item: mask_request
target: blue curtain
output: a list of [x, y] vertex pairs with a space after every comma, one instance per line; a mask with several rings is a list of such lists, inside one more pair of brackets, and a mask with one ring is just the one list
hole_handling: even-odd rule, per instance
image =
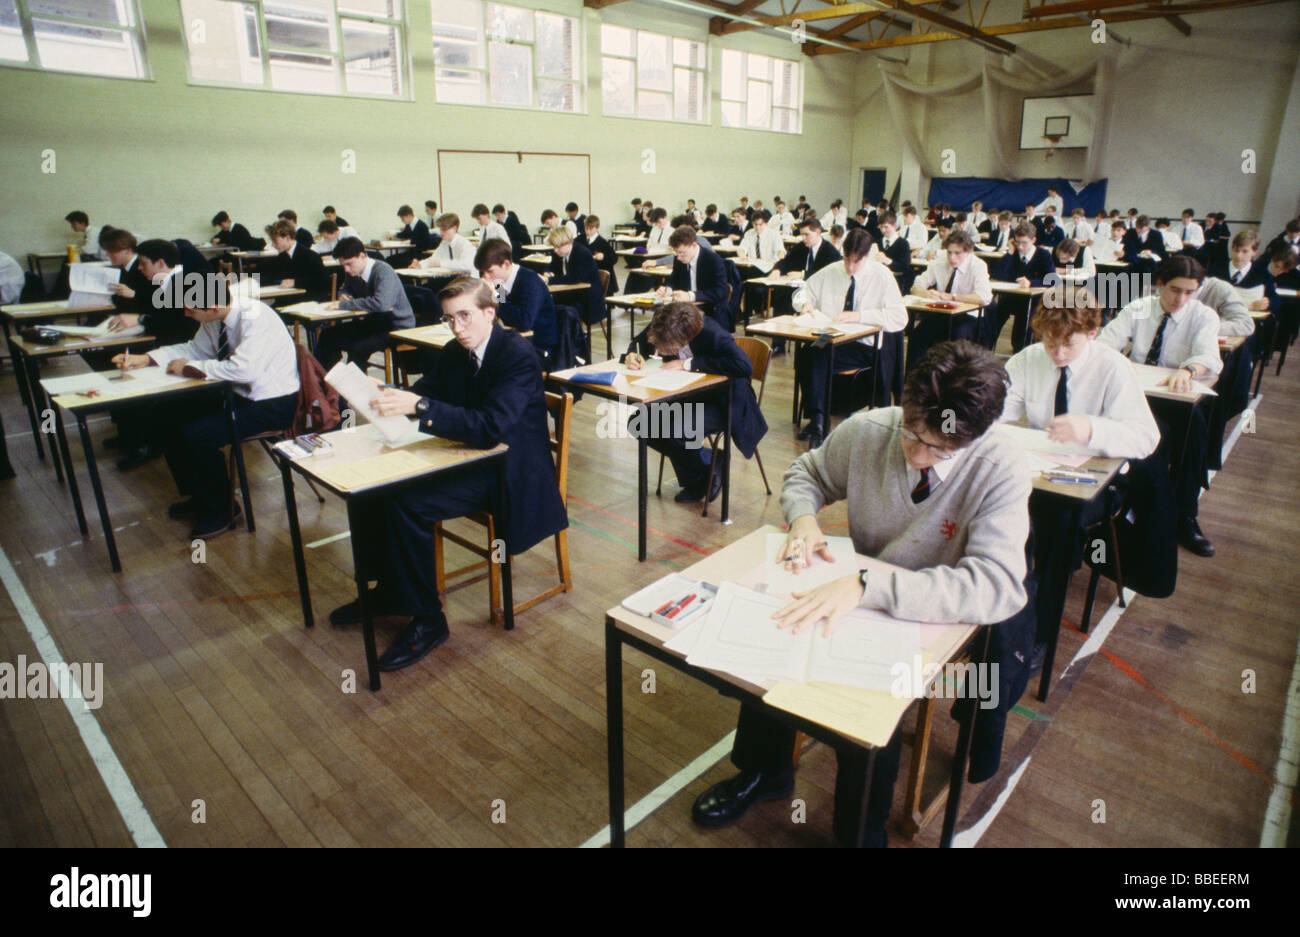
[[992, 213], [994, 209], [1021, 212], [1028, 203], [1037, 204], [1046, 198], [1048, 185], [1057, 189], [1064, 203], [1064, 216], [1068, 216], [1075, 207], [1082, 207], [1090, 218], [1104, 208], [1108, 179], [1098, 180], [1077, 193], [1067, 179], [1053, 178], [1029, 179], [1013, 182], [990, 178], [975, 177], [953, 178], [945, 177], [932, 180], [928, 204], [950, 204], [956, 212], [969, 210], [974, 201], [981, 201], [985, 211]]

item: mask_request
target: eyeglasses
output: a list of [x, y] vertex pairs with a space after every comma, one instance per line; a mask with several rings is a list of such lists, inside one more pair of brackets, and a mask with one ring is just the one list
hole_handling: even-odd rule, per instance
[[473, 319], [474, 310], [463, 310], [453, 314], [443, 314], [441, 317], [441, 322], [446, 325], [450, 326], [457, 324], [464, 326], [468, 325]]
[[911, 443], [925, 446], [932, 456], [941, 461], [946, 461], [956, 456], [956, 451], [945, 450], [923, 442], [916, 434], [903, 427], [900, 431], [903, 439]]

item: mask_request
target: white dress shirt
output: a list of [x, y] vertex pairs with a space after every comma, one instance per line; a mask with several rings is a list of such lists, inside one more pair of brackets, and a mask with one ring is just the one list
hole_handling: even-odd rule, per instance
[[570, 219], [567, 219], [562, 222], [562, 226], [568, 229], [571, 235], [576, 239], [578, 236], [578, 232], [577, 227], [574, 221]]
[[1159, 232], [1163, 239], [1166, 250], [1170, 253], [1175, 253], [1183, 250], [1183, 242], [1172, 226]]
[[794, 215], [787, 210], [785, 212], [774, 214], [769, 225], [776, 228], [780, 235], [785, 236], [789, 236], [793, 235], [796, 220]]
[[1054, 207], [1058, 220], [1064, 209], [1062, 197], [1058, 196], [1049, 196], [1040, 203], [1035, 206], [1034, 212], [1035, 216], [1042, 216], [1047, 214], [1048, 207]]
[[102, 230], [102, 226], [88, 226], [85, 232], [85, 242], [81, 249], [81, 254], [84, 259], [94, 260], [98, 259], [107, 260], [107, 255], [101, 248], [99, 244], [99, 238]]
[[25, 275], [20, 265], [8, 253], [0, 252], [0, 305], [6, 305], [19, 302], [25, 282]]
[[[1089, 341], [1078, 357], [1067, 366], [1067, 413], [1090, 416], [1091, 434], [1085, 444], [1108, 458], [1144, 458], [1154, 452], [1159, 442], [1159, 431], [1131, 362], [1112, 348]], [[1042, 344], [1036, 342], [1012, 356], [1006, 365], [1011, 381], [1000, 420], [1008, 423], [1025, 417], [1031, 427], [1043, 430], [1055, 415], [1055, 398], [1061, 369], [1056, 366]]]
[[757, 267], [765, 274], [770, 272], [785, 251], [784, 241], [779, 233], [769, 224], [760, 237], [755, 229], [751, 227], [742, 238], [740, 249], [748, 258], [755, 260]]
[[476, 269], [474, 264], [475, 246], [458, 232], [451, 240], [444, 238], [430, 257], [419, 261], [421, 268], [434, 268], [449, 269], [471, 276], [476, 275]]
[[1009, 251], [1014, 249], [1014, 234], [1012, 226], [1010, 224], [1004, 229], [1000, 226], [994, 228], [989, 235], [989, 243], [994, 249], [998, 250]]
[[960, 230], [965, 231], [972, 240], [977, 242], [980, 236], [976, 224], [968, 219], [967, 221], [956, 226], [956, 230]]
[[1182, 223], [1176, 226], [1171, 225], [1171, 230], [1176, 230], [1181, 240], [1185, 245], [1198, 248], [1204, 245], [1204, 231], [1201, 225], [1194, 221]]
[[941, 255], [946, 254], [943, 244], [943, 239], [937, 233], [925, 243], [923, 251], [923, 258], [926, 260], [932, 260]]
[[[983, 260], [971, 253], [957, 269], [956, 278], [952, 277], [953, 270], [949, 265], [946, 253], [942, 253], [914, 282], [914, 288], [929, 289], [950, 292], [956, 295], [974, 294], [978, 296], [982, 307], [992, 302], [993, 294], [988, 275], [987, 266]], [[967, 315], [978, 316], [979, 309], [969, 311]], [[952, 280], [953, 286], [949, 289], [948, 284]]]
[[1089, 245], [1095, 236], [1095, 232], [1092, 226], [1085, 220], [1076, 223], [1072, 219], [1066, 221], [1062, 227], [1065, 237], [1074, 239], [1083, 245]]
[[846, 209], [842, 208], [838, 210], [829, 210], [820, 218], [823, 229], [828, 232], [833, 225], [838, 224], [847, 229], [848, 213]]
[[667, 225], [661, 226], [653, 224], [648, 235], [647, 244], [647, 249], [659, 248], [670, 249], [669, 240], [673, 231], [671, 227]]
[[1092, 247], [1095, 262], [1114, 262], [1123, 260], [1124, 247], [1122, 238], [1117, 240], [1111, 237], [1095, 238]]
[[1079, 282], [1090, 279], [1096, 275], [1096, 266], [1090, 248], [1083, 245], [1080, 249], [1080, 256], [1076, 258], [1079, 264], [1074, 267], [1064, 267], [1054, 254], [1053, 259], [1053, 265], [1068, 272], [1059, 275], [1062, 280]]
[[164, 367], [173, 359], [184, 359], [210, 379], [231, 381], [237, 394], [254, 401], [279, 397], [298, 391], [299, 383], [295, 345], [284, 324], [267, 304], [247, 297], [233, 296], [230, 310], [224, 319], [230, 355], [225, 361], [217, 361], [221, 320], [204, 323], [190, 342], [162, 347], [149, 352], [149, 357], [157, 364]]
[[916, 219], [900, 228], [900, 234], [907, 239], [909, 245], [913, 251], [921, 249], [929, 239], [929, 235], [925, 225], [920, 219]]
[[503, 241], [509, 245], [511, 242], [505, 227], [495, 220], [490, 220], [480, 233], [480, 245], [494, 239]]
[[[1158, 365], [1164, 367], [1201, 366], [1216, 375], [1223, 369], [1217, 341], [1220, 319], [1214, 311], [1197, 300], [1191, 299], [1176, 313], [1172, 315], [1164, 333]], [[1100, 333], [1096, 341], [1122, 352], [1131, 341], [1130, 357], [1134, 362], [1144, 363], [1164, 313], [1157, 293], [1134, 301], [1122, 308]]]
[[[903, 330], [908, 322], [908, 314], [895, 278], [888, 269], [877, 264], [861, 263], [854, 277], [854, 299], [853, 310], [858, 313], [858, 323], [879, 326], [886, 332]], [[832, 320], [843, 311], [850, 280], [844, 261], [840, 260], [830, 264], [817, 271], [796, 290], [792, 299], [793, 308], [801, 310], [809, 306], [824, 319]], [[857, 340], [864, 345], [875, 346], [879, 340], [878, 334]]]
[[970, 217], [970, 220], [976, 229], [989, 218], [988, 214], [982, 210], [974, 212]]

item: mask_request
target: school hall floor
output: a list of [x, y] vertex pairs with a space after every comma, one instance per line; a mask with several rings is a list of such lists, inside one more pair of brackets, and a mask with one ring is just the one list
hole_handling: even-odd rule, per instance
[[[603, 612], [637, 588], [766, 524], [781, 524], [778, 489], [785, 466], [802, 450], [790, 421], [793, 355], [773, 358], [763, 406], [771, 429], [760, 447], [775, 494], [766, 497], [756, 464], [736, 456], [730, 527], [671, 500], [677, 489], [669, 466], [662, 498], [649, 497], [649, 559], [636, 563], [635, 444], [598, 437], [595, 399], [577, 404], [569, 486], [570, 547], [574, 589], [519, 615], [513, 633], [488, 623], [486, 582], [455, 589], [445, 600], [453, 638], [414, 667], [384, 677], [381, 693], [366, 691], [360, 628], [331, 628], [327, 611], [353, 597], [350, 544], [343, 538], [306, 551], [318, 626], [302, 627], [279, 476], [257, 447], [245, 447], [259, 528], [251, 537], [242, 527], [209, 543], [206, 564], [193, 564], [185, 527], [164, 513], [176, 496], [161, 458], [124, 476], [100, 457], [125, 572], [111, 574], [78, 444], [72, 446], [93, 535], [78, 539], [69, 496], [35, 452], [10, 367], [0, 372], [0, 402], [17, 479], [0, 483], [4, 505], [0, 549], [65, 661], [103, 662], [106, 697], [93, 716], [167, 845], [577, 846], [607, 825]], [[1255, 434], [1242, 434], [1201, 504], [1201, 524], [1219, 552], [1212, 560], [1181, 553], [1177, 593], [1166, 600], [1134, 599], [1095, 654], [1061, 674], [1085, 637], [1063, 628], [1052, 695], [1043, 705], [1029, 691], [1011, 715], [1000, 776], [965, 789], [961, 830], [984, 815], [1012, 772], [1029, 761], [1010, 796], [977, 841], [982, 846], [1257, 846], [1270, 796], [1300, 619], [1294, 467], [1300, 457], [1300, 361], [1264, 381]], [[0, 700], [0, 846], [130, 846], [133, 838], [62, 701]], [[630, 650], [624, 665], [628, 805], [635, 803], [722, 740], [734, 728], [738, 704]], [[806, 823], [793, 822], [790, 803], [765, 803], [725, 831], [698, 831], [688, 818], [692, 799], [733, 770], [724, 755], [628, 832], [629, 846], [829, 846], [835, 758], [815, 743], [803, 753], [794, 796], [806, 802]], [[0, 590], [0, 662], [39, 657], [11, 590]], [[304, 542], [323, 540], [347, 530], [342, 503], [329, 497], [323, 506], [298, 486]], [[551, 551], [543, 544], [515, 562], [516, 597], [549, 585]], [[929, 772], [933, 785], [945, 778], [956, 731], [939, 704]], [[941, 817], [909, 843], [896, 828], [910, 751], [905, 750], [891, 826], [891, 846], [936, 844]], [[1087, 576], [1074, 576], [1065, 618], [1079, 621]], [[823, 526], [843, 534], [845, 511], [838, 505], [824, 513]], [[1093, 626], [1114, 599], [1114, 587], [1103, 579]], [[62, 359], [46, 376], [85, 368], [79, 359]], [[345, 668], [358, 672], [356, 693], [340, 692]], [[657, 692], [642, 694], [642, 670], [655, 669]], [[630, 328], [619, 314], [614, 347], [625, 347]], [[1242, 692], [1244, 669], [1255, 672], [1256, 693]], [[91, 427], [97, 442], [112, 433], [103, 419]], [[196, 799], [205, 802], [206, 823], [192, 822]], [[381, 650], [396, 629], [380, 623]]]

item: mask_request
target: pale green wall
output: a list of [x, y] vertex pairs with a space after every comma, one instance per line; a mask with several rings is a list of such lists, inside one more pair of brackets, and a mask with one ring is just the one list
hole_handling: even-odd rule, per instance
[[[63, 215], [76, 207], [88, 211], [94, 224], [113, 223], [142, 236], [208, 237], [211, 214], [222, 207], [255, 231], [288, 206], [313, 228], [321, 206], [332, 201], [366, 235], [397, 226], [392, 211], [403, 201], [417, 206], [437, 195], [436, 148], [457, 148], [584, 152], [592, 155], [593, 209], [608, 220], [624, 221], [633, 194], [678, 208], [688, 196], [729, 206], [740, 195], [807, 194], [817, 206], [852, 194], [854, 175], [850, 159], [857, 67], [851, 55], [807, 59], [803, 135], [721, 129], [718, 103], [719, 49], [726, 46], [792, 58], [791, 42], [752, 32], [713, 40], [712, 126], [601, 117], [599, 25], [604, 20], [702, 39], [708, 34], [705, 18], [632, 2], [597, 11], [582, 11], [581, 0], [513, 3], [584, 16], [588, 80], [586, 116], [434, 104], [429, 0], [408, 0], [414, 101], [397, 102], [189, 86], [177, 0], [142, 0], [152, 81], [125, 81], [0, 68], [0, 160], [6, 182], [0, 248], [21, 260], [28, 250], [58, 248], [67, 241]], [[657, 150], [657, 174], [641, 174], [641, 150], [648, 145]], [[357, 173], [342, 174], [340, 150], [356, 150]], [[41, 152], [55, 149], [57, 172], [43, 175]], [[556, 209], [581, 193], [555, 192]]]

